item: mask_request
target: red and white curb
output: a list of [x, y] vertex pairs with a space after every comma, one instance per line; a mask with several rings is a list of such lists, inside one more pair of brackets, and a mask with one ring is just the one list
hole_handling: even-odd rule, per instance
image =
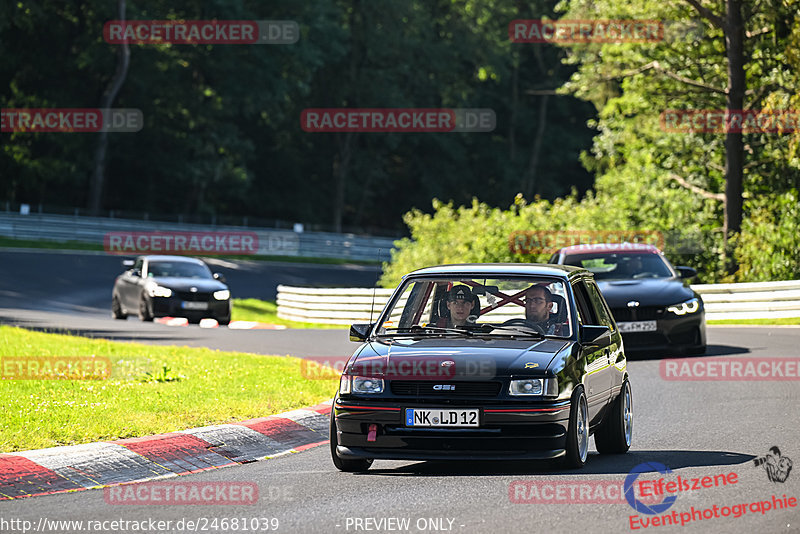
[[[284, 325], [280, 325], [250, 321], [231, 321], [227, 327], [229, 329], [241, 330], [258, 329], [281, 330], [288, 328]], [[188, 326], [189, 322], [187, 318], [181, 317], [160, 317], [154, 319], [154, 322], [169, 326]], [[216, 320], [211, 318], [203, 318], [199, 323], [200, 328], [218, 328], [220, 326]]]
[[20, 452], [0, 455], [0, 500], [5, 500], [96, 488], [126, 483], [174, 477], [186, 474], [262, 460], [297, 452], [327, 443], [331, 401], [312, 407], [232, 424], [224, 424], [144, 437]]

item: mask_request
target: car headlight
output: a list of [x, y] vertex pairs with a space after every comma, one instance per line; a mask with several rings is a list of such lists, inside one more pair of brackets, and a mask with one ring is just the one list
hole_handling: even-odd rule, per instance
[[556, 378], [530, 378], [526, 379], [518, 379], [510, 381], [509, 394], [513, 396], [558, 396], [558, 386]]
[[668, 307], [667, 310], [668, 311], [675, 314], [681, 316], [688, 314], [694, 313], [698, 311], [700, 307], [700, 302], [698, 298], [693, 298], [689, 300], [679, 304]]
[[214, 299], [219, 300], [226, 300], [230, 298], [230, 291], [228, 290], [221, 290], [213, 293], [213, 295]]
[[172, 296], [172, 290], [168, 288], [158, 285], [151, 285], [148, 289], [148, 293], [150, 297], [168, 297]]
[[352, 376], [350, 384], [350, 389], [352, 393], [369, 394], [378, 394], [383, 392], [384, 387], [384, 383], [383, 379], [370, 377]]

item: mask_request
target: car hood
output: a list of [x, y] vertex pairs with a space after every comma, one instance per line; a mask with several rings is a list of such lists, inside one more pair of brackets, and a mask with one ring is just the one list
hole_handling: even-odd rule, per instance
[[163, 277], [148, 278], [148, 281], [153, 281], [162, 286], [173, 290], [182, 291], [189, 291], [194, 287], [199, 292], [211, 292], [228, 289], [226, 285], [214, 279], [197, 279], [185, 278]]
[[598, 285], [610, 308], [626, 308], [628, 302], [634, 300], [639, 302], [641, 306], [666, 306], [679, 303], [697, 296], [689, 287], [685, 286], [681, 280], [676, 278], [663, 278], [651, 279], [633, 279], [598, 281]]
[[350, 361], [347, 368], [348, 374], [361, 374], [392, 379], [415, 380], [439, 380], [458, 379], [473, 380], [521, 375], [542, 376], [556, 354], [572, 342], [567, 340], [549, 339], [542, 340], [524, 339], [513, 340], [476, 338], [458, 339], [449, 338], [421, 339], [398, 339], [373, 341], [365, 344]]

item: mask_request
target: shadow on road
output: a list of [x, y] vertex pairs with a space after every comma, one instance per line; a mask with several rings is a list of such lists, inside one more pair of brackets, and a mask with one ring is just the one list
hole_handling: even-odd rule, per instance
[[722, 345], [708, 345], [705, 353], [700, 355], [682, 354], [678, 353], [674, 354], [663, 352], [659, 352], [655, 353], [647, 351], [626, 348], [625, 353], [627, 358], [632, 361], [649, 360], [657, 360], [669, 358], [688, 358], [695, 357], [699, 358], [713, 356], [724, 356], [742, 354], [748, 354], [752, 352], [750, 348], [738, 346]]
[[427, 461], [408, 465], [393, 469], [380, 469], [380, 463], [374, 464], [370, 470], [359, 475], [418, 476], [459, 476], [520, 475], [544, 475], [548, 476], [566, 474], [574, 476], [602, 474], [626, 475], [637, 465], [649, 462], [657, 462], [665, 465], [672, 470], [691, 467], [725, 466], [742, 464], [753, 460], [755, 455], [718, 451], [664, 450], [633, 450], [624, 455], [606, 456], [590, 454], [586, 464], [582, 469], [569, 470], [561, 468], [556, 462], [534, 461], [473, 461], [467, 462]]

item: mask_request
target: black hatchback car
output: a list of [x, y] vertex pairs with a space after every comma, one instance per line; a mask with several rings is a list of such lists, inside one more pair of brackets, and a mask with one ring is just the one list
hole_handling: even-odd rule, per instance
[[550, 263], [579, 266], [592, 271], [622, 334], [626, 349], [633, 352], [645, 351], [651, 355], [680, 353], [691, 354], [703, 354], [706, 350], [706, 329], [704, 303], [701, 296], [686, 285], [685, 281], [696, 276], [697, 272], [692, 267], [673, 267], [661, 251], [653, 245], [624, 243], [618, 244], [578, 245], [562, 248], [551, 257]]
[[129, 314], [137, 313], [141, 321], [152, 321], [154, 317], [174, 316], [187, 318], [191, 322], [198, 322], [204, 318], [214, 318], [221, 325], [229, 325], [231, 317], [231, 305], [230, 292], [222, 274], [212, 273], [205, 263], [198, 259], [176, 256], [147, 255], [138, 257], [134, 260], [124, 260], [122, 265], [129, 269], [116, 278], [112, 292], [112, 316], [116, 319], [126, 319]]
[[434, 460], [439, 459], [560, 459], [571, 467], [582, 467], [586, 461], [591, 433], [599, 453], [625, 453], [631, 445], [633, 419], [631, 389], [620, 335], [609, 310], [589, 271], [573, 267], [529, 264], [469, 264], [425, 268], [406, 275], [375, 323], [352, 325], [350, 340], [363, 342], [345, 366], [331, 413], [330, 440], [333, 463], [342, 471], [368, 470], [374, 459]]

